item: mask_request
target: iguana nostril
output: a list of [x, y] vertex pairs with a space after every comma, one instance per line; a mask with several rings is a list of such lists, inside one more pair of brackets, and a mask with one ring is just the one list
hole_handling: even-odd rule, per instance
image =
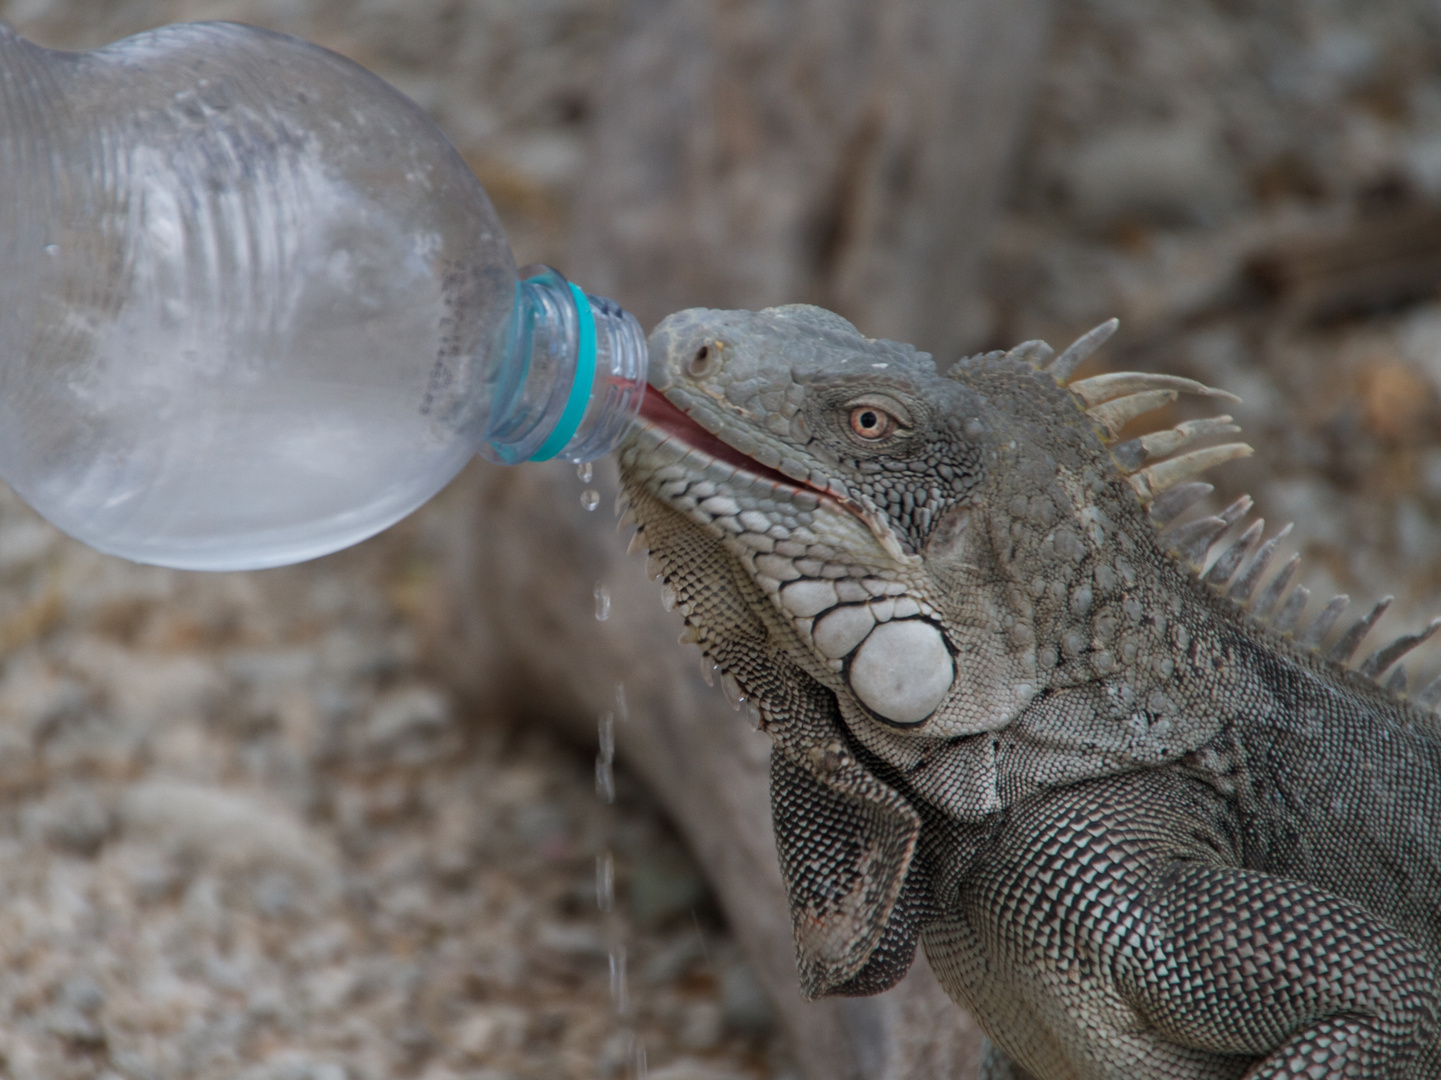
[[720, 348], [719, 343], [708, 343], [703, 345], [686, 361], [685, 368], [687, 374], [694, 378], [703, 378], [712, 373], [717, 365]]

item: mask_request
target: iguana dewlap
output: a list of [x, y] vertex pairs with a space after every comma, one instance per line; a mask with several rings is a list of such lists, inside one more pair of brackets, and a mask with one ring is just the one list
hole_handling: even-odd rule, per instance
[[745, 695], [774, 739], [771, 801], [804, 990], [808, 995], [877, 993], [905, 974], [919, 940], [950, 996], [973, 1012], [994, 1043], [989, 1076], [1150, 1080], [1213, 1077], [1441, 1077], [1436, 975], [1441, 963], [1441, 732], [1433, 715], [1441, 680], [1410, 700], [1396, 662], [1441, 622], [1345, 667], [1385, 605], [1335, 635], [1343, 597], [1301, 627], [1307, 592], [1289, 588], [1295, 560], [1268, 577], [1277, 537], [1263, 543], [1259, 520], [1208, 562], [1211, 545], [1247, 514], [1249, 499], [1196, 521], [1184, 515], [1212, 489], [1194, 478], [1202, 469], [1249, 452], [1225, 416], [1120, 442], [1127, 422], [1186, 393], [1219, 393], [1179, 377], [1124, 373], [1068, 382], [1073, 368], [1115, 328], [1103, 325], [1057, 358], [1041, 342], [959, 361], [944, 375], [910, 346], [865, 338], [839, 316], [794, 305], [755, 313], [690, 310], [667, 318], [653, 334], [646, 419], [620, 452], [624, 490], [656, 570], [733, 697]]

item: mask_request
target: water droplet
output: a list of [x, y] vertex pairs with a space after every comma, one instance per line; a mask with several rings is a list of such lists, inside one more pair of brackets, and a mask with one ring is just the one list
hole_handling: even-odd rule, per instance
[[607, 587], [602, 582], [597, 582], [594, 587], [595, 611], [595, 617], [597, 621], [606, 621], [609, 617], [611, 606], [611, 596]]
[[754, 701], [746, 700], [744, 704], [744, 708], [747, 716], [755, 730], [759, 731], [763, 726], [763, 720], [760, 712]]
[[607, 850], [598, 856], [596, 862], [596, 888], [597, 904], [600, 911], [607, 912], [612, 911], [614, 900], [614, 862], [611, 852]]
[[47, 255], [54, 256], [60, 254], [60, 245], [52, 243], [45, 246], [44, 250]]
[[615, 800], [615, 788], [613, 768], [612, 762], [606, 760], [598, 755], [595, 763], [596, 789], [597, 794], [606, 804], [613, 804]]
[[615, 718], [612, 712], [607, 711], [599, 715], [598, 722], [598, 738], [600, 755], [601, 759], [609, 762], [614, 760], [615, 742], [615, 736], [614, 732]]
[[580, 498], [581, 504], [586, 511], [594, 511], [599, 504], [600, 500], [599, 492], [593, 489], [587, 489], [582, 494]]
[[625, 723], [629, 718], [628, 704], [626, 691], [623, 683], [617, 681], [615, 685], [614, 696], [616, 708], [615, 715], [617, 723]]
[[647, 1080], [648, 1075], [647, 1058], [645, 1044], [637, 1037], [633, 1043], [632, 1066], [632, 1080]]
[[628, 1004], [626, 967], [627, 961], [625, 946], [621, 945], [612, 948], [609, 953], [610, 983], [611, 998], [616, 1012], [622, 1014], [626, 1013]]
[[706, 655], [702, 653], [700, 661], [700, 669], [701, 675], [707, 686], [714, 686], [714, 673], [716, 669], [715, 663]]
[[577, 475], [580, 481], [585, 484], [591, 484], [594, 474], [593, 463], [589, 462], [582, 462], [577, 465]]
[[663, 608], [668, 612], [673, 611], [677, 603], [677, 595], [674, 589], [668, 585], [663, 585], [661, 592], [661, 596]]

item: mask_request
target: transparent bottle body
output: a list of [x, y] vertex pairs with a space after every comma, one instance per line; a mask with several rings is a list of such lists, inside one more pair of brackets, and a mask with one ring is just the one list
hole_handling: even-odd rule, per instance
[[[18, 196], [0, 200], [0, 475], [58, 527], [99, 549], [143, 562], [200, 569], [261, 567], [300, 561], [363, 540], [416, 508], [448, 482], [478, 449], [499, 461], [521, 460], [558, 407], [516, 411], [528, 398], [563, 396], [571, 382], [518, 350], [525, 340], [564, 337], [535, 307], [558, 286], [520, 280], [494, 209], [457, 152], [418, 107], [361, 67], [300, 40], [230, 23], [170, 26], [82, 55], [41, 49], [0, 28], [0, 189]], [[617, 378], [623, 413], [637, 404], [637, 326], [628, 317], [602, 327], [629, 375]], [[623, 423], [593, 400], [585, 413], [591, 430]], [[594, 449], [577, 436], [564, 448], [572, 457]]]

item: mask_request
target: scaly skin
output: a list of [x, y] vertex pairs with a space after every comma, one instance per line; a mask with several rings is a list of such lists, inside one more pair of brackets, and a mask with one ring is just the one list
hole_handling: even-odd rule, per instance
[[[991, 1038], [990, 1077], [1172, 1079], [1211, 1077], [1441, 1077], [1436, 978], [1441, 956], [1441, 738], [1432, 715], [1282, 632], [1247, 609], [1265, 558], [1240, 568], [1260, 529], [1206, 582], [1158, 536], [1147, 502], [1208, 457], [1142, 470], [1181, 441], [1111, 445], [1124, 417], [1197, 385], [1144, 376], [1121, 405], [1096, 404], [1116, 387], [1097, 379], [1069, 386], [1039, 345], [960, 361], [944, 376], [911, 347], [868, 339], [830, 312], [798, 305], [756, 313], [691, 310], [667, 318], [651, 337], [651, 386], [643, 423], [620, 452], [623, 483], [643, 536], [696, 641], [755, 706], [774, 741], [771, 800], [806, 994], [878, 993], [905, 974], [919, 940], [948, 993], [973, 1013]], [[1345, 661], [1365, 627], [1332, 652]]]

